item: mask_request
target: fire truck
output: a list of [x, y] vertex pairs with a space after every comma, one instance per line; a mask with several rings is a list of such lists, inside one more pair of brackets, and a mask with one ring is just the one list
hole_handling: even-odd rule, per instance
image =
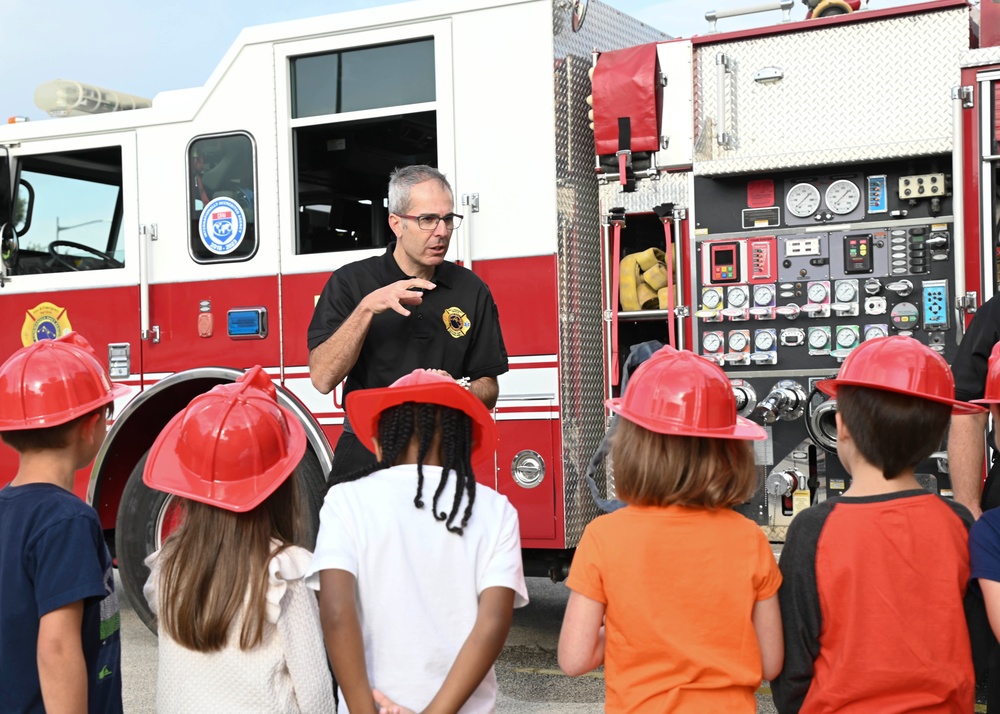
[[[585, 525], [600, 513], [584, 477], [609, 423], [603, 400], [619, 393], [622, 367], [632, 346], [651, 340], [674, 343], [720, 363], [729, 374], [740, 411], [766, 425], [771, 436], [755, 450], [762, 488], [744, 510], [779, 544], [793, 516], [806, 505], [845, 490], [849, 478], [835, 457], [834, 404], [814, 389], [861, 340], [910, 333], [951, 359], [972, 312], [992, 294], [996, 279], [1000, 5], [948, 0], [784, 22], [768, 28], [674, 39], [595, 0], [426, 0], [244, 30], [201, 88], [160, 93], [151, 101], [72, 82], [42, 85], [35, 100], [61, 119], [0, 126], [0, 348], [3, 357], [26, 344], [76, 329], [101, 352], [115, 381], [131, 386], [92, 468], [78, 474], [75, 491], [97, 509], [130, 597], [143, 619], [143, 560], [179, 522], [177, 502], [140, 481], [145, 456], [159, 430], [195, 396], [259, 363], [278, 385], [280, 398], [305, 424], [310, 446], [298, 474], [312, 531], [344, 415], [341, 397], [320, 395], [308, 380], [306, 332], [317, 296], [333, 270], [383, 251], [390, 238], [385, 201], [388, 172], [402, 164], [433, 163], [450, 176], [462, 221], [449, 256], [483, 277], [496, 299], [510, 361], [494, 414], [501, 435], [493, 473], [479, 474], [518, 508], [527, 574], [562, 576]], [[936, 457], [919, 469], [929, 485], [948, 491], [947, 473]], [[595, 473], [599, 496], [614, 496], [613, 464]], [[0, 445], [0, 485], [13, 477], [17, 457]]]
[[[131, 388], [91, 469], [77, 475], [76, 492], [97, 508], [127, 591], [148, 623], [140, 590], [146, 575], [143, 559], [178, 522], [175, 500], [142, 485], [144, 458], [159, 430], [195, 396], [259, 363], [278, 384], [281, 402], [298, 414], [308, 433], [309, 449], [298, 473], [313, 530], [344, 414], [340, 392], [322, 396], [309, 382], [306, 334], [317, 296], [332, 272], [350, 262], [383, 253], [390, 238], [385, 201], [388, 175], [396, 166], [434, 164], [450, 178], [464, 222], [454, 235], [450, 256], [486, 280], [498, 306], [511, 369], [500, 378], [500, 398], [494, 413], [501, 437], [494, 471], [480, 476], [508, 497], [519, 513], [528, 573], [562, 572], [585, 524], [597, 514], [582, 475], [603, 434], [605, 388], [598, 190], [586, 102], [594, 48], [617, 49], [667, 36], [599, 2], [536, 0], [430, 0], [245, 29], [202, 88], [160, 93], [151, 101], [73, 82], [46, 83], [36, 91], [36, 103], [64, 118], [0, 126], [0, 219], [2, 239], [0, 356], [72, 329], [83, 334], [104, 358], [114, 380]], [[0, 445], [0, 485], [15, 474], [16, 454]]]
[[[654, 339], [693, 351], [721, 365], [730, 378], [740, 413], [766, 426], [770, 436], [754, 450], [762, 487], [742, 511], [760, 524], [774, 544], [783, 543], [789, 523], [804, 507], [843, 492], [851, 480], [836, 456], [835, 402], [816, 389], [859, 343], [892, 334], [911, 335], [952, 361], [973, 312], [993, 295], [998, 279], [1000, 143], [1000, 3], [939, 0], [889, 9], [869, 9], [743, 31], [721, 31], [595, 54], [592, 103], [601, 210], [609, 394], [617, 389], [618, 365], [632, 345]], [[950, 494], [945, 450], [940, 450], [916, 470], [924, 486]], [[770, 7], [790, 10], [791, 0]]]

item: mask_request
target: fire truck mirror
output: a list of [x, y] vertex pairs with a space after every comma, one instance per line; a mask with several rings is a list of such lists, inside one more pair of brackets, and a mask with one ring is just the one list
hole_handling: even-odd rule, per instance
[[15, 231], [18, 236], [25, 234], [30, 227], [34, 204], [34, 190], [31, 184], [22, 178], [19, 182], [13, 210], [13, 226]]
[[13, 267], [17, 264], [18, 250], [18, 237], [13, 225], [9, 223], [5, 223], [0, 228], [0, 257], [5, 268]]

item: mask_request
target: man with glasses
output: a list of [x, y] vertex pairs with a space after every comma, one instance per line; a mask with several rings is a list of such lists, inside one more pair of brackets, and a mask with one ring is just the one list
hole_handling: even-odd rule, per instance
[[[453, 231], [461, 224], [462, 216], [453, 212], [454, 198], [449, 182], [439, 170], [420, 164], [399, 169], [390, 176], [388, 194], [389, 224], [396, 238], [381, 256], [364, 259], [338, 269], [329, 279], [318, 300], [308, 331], [310, 380], [321, 393], [329, 393], [346, 377], [344, 396], [356, 389], [385, 387], [417, 368], [430, 369], [457, 379], [492, 410], [498, 397], [497, 377], [509, 368], [495, 303], [486, 284], [469, 270], [445, 260]], [[332, 483], [375, 460], [367, 446], [360, 443], [345, 419], [344, 431], [336, 446], [331, 478]]]

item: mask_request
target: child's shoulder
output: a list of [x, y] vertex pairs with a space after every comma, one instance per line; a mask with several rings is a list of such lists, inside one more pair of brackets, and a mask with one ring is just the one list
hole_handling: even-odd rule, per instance
[[80, 516], [97, 518], [96, 511], [89, 505], [74, 494], [59, 486], [47, 483], [31, 483], [19, 486], [7, 486], [0, 490], [0, 501], [6, 502], [12, 513], [17, 513], [26, 519], [36, 520], [41, 519], [49, 524], [66, 518]]
[[980, 518], [974, 524], [971, 529], [973, 536], [980, 538], [987, 537], [991, 539], [1000, 540], [1000, 508], [995, 508], [983, 512]]

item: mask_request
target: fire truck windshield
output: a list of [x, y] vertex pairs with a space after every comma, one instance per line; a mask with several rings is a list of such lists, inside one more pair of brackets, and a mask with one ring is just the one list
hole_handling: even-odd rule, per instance
[[122, 198], [121, 150], [118, 146], [80, 151], [18, 156], [14, 158], [18, 172], [18, 181], [12, 208], [7, 208], [7, 215], [11, 215], [18, 237], [19, 250], [8, 268], [10, 275], [22, 275], [119, 268], [124, 266], [124, 249], [121, 230]]

